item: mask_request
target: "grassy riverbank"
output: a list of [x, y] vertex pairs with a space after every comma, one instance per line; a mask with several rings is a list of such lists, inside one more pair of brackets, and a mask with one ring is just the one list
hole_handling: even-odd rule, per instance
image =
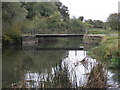
[[[101, 61], [106, 62], [108, 63], [108, 67], [111, 68], [120, 68], [120, 52], [118, 48], [118, 41], [119, 37], [118, 36], [114, 36], [113, 34], [118, 34], [116, 32], [118, 31], [111, 31], [108, 33], [112, 35], [109, 36], [103, 36], [101, 41], [100, 45], [94, 48], [88, 53], [91, 57], [96, 59], [97, 60]], [[109, 32], [104, 30], [103, 29], [104, 33], [103, 31], [104, 35], [106, 32]], [[99, 31], [101, 30], [98, 30], [98, 31], [97, 34], [101, 34]], [[93, 30], [93, 31], [97, 31], [97, 30]], [[101, 31], [102, 32], [102, 29]], [[115, 33], [112, 33], [113, 32]]]
[[86, 32], [89, 34], [118, 34], [118, 31], [116, 30], [112, 30], [101, 28], [91, 28]]

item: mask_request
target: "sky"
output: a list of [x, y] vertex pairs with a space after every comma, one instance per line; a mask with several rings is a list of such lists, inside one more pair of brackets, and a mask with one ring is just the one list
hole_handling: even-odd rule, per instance
[[111, 13], [117, 13], [118, 11], [118, 3], [120, 0], [59, 0], [61, 1], [63, 5], [67, 6], [69, 10], [70, 16], [71, 17], [76, 16], [74, 17], [84, 16], [84, 19], [88, 20], [86, 19], [99, 20], [106, 21], [108, 17]]

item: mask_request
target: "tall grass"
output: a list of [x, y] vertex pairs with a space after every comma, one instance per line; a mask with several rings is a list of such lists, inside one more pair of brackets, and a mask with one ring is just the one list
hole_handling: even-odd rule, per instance
[[99, 64], [95, 66], [92, 70], [89, 77], [88, 81], [86, 85], [86, 88], [106, 88], [107, 82], [107, 73], [105, 69], [104, 69], [106, 65], [102, 64]]

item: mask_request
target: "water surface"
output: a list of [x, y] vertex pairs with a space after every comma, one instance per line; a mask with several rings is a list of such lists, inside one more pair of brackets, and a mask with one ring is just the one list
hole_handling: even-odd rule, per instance
[[[51, 38], [41, 39], [41, 41], [37, 44], [33, 45], [25, 44], [22, 46], [14, 47], [5, 49], [4, 47], [3, 52], [3, 63], [2, 61], [3, 69], [2, 73], [3, 75], [3, 80], [2, 78], [3, 88], [13, 87], [11, 86], [24, 87], [53, 87], [51, 88], [58, 87], [85, 87], [87, 84], [90, 78], [91, 73], [93, 70], [93, 68], [97, 67], [98, 63], [97, 60], [91, 58], [86, 54], [88, 51], [88, 44], [85, 46], [84, 42], [82, 38], [83, 37], [77, 37], [67, 38], [63, 37], [65, 38]], [[109, 79], [107, 81], [108, 84], [113, 85], [110, 87], [119, 87], [120, 82], [118, 74], [120, 72], [114, 72], [109, 70], [108, 74], [107, 74]], [[86, 48], [87, 45], [87, 50]]]

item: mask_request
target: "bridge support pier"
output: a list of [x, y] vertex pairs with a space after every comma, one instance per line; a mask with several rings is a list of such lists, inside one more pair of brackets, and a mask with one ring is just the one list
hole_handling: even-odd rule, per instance
[[37, 36], [22, 36], [21, 39], [21, 44], [24, 45], [34, 45], [38, 43], [38, 38], [35, 37]]

